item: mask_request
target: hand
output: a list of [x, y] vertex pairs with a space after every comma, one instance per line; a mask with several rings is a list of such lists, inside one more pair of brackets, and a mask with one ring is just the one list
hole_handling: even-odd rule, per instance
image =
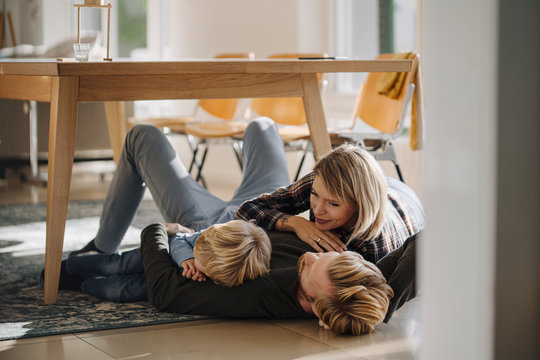
[[186, 277], [199, 282], [206, 281], [206, 277], [205, 274], [196, 268], [194, 257], [183, 262], [182, 263], [182, 267], [183, 269], [182, 276]]
[[320, 327], [322, 327], [326, 330], [331, 330], [329, 326], [320, 319], [320, 316], [314, 306], [312, 306], [312, 310], [315, 315], [318, 319], [318, 323]]
[[194, 230], [184, 226], [177, 223], [163, 223], [161, 224], [165, 226], [166, 230], [168, 236], [171, 236], [177, 233], [194, 233]]
[[330, 231], [322, 231], [316, 228], [315, 223], [298, 216], [289, 216], [285, 215], [279, 220], [277, 226], [278, 230], [285, 230], [294, 231], [299, 238], [304, 242], [310, 245], [314, 250], [318, 252], [333, 251], [342, 252], [346, 250], [346, 247], [341, 240], [339, 236]]
[[325, 324], [322, 320], [319, 319], [319, 326], [322, 327], [326, 330], [330, 330], [329, 326]]

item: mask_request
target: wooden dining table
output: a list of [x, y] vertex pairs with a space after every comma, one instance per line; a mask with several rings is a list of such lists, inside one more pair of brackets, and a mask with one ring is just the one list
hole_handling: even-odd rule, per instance
[[115, 159], [119, 157], [125, 134], [125, 118], [123, 114], [123, 102], [139, 100], [242, 98], [271, 97], [302, 97], [315, 156], [322, 154], [331, 148], [317, 77], [318, 73], [411, 71], [413, 60], [331, 60], [263, 59], [184, 59], [176, 61], [144, 61], [128, 60], [77, 62], [72, 60], [40, 59], [0, 59], [0, 98], [47, 102], [51, 103], [49, 133], [44, 300], [47, 304], [56, 303], [74, 155], [78, 102], [105, 102], [110, 137]]

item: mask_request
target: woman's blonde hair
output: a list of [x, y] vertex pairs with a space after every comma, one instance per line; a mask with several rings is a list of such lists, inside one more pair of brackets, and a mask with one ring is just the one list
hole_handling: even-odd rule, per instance
[[340, 334], [348, 334], [359, 335], [369, 333], [373, 330], [375, 326], [383, 321], [388, 309], [390, 300], [394, 295], [391, 287], [386, 283], [386, 279], [375, 265], [363, 259], [359, 253], [347, 251], [342, 253], [328, 265], [328, 274], [335, 292], [333, 298], [321, 297], [314, 300], [315, 309], [320, 319], [334, 331]]
[[206, 265], [206, 273], [216, 284], [228, 287], [241, 285], [244, 281], [256, 278], [269, 272], [270, 267], [271, 245], [269, 237], [263, 229], [251, 222], [240, 220], [234, 220], [226, 223], [213, 225], [203, 231], [197, 240], [194, 249], [200, 262]]
[[380, 233], [385, 221], [388, 187], [383, 171], [372, 155], [367, 151], [351, 144], [344, 144], [334, 149], [318, 160], [313, 170], [315, 175], [319, 177], [328, 191], [338, 197], [341, 202], [352, 202], [355, 206], [358, 213], [358, 218], [351, 230], [351, 235], [347, 244], [354, 238], [359, 238], [366, 241], [374, 238]]

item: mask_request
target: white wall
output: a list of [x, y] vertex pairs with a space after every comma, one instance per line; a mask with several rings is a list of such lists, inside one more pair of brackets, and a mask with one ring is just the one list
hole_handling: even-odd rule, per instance
[[323, 0], [298, 0], [297, 4], [298, 8], [297, 33], [298, 33], [298, 46], [297, 51], [302, 52], [322, 52], [331, 53], [330, 49], [332, 43], [331, 38], [332, 32], [328, 30], [332, 27], [329, 14], [331, 13], [331, 1]]
[[71, 35], [76, 34], [76, 25], [72, 21], [73, 15], [76, 11], [73, 6], [73, 1], [61, 0], [38, 0], [43, 3], [41, 10], [43, 13], [42, 17], [43, 21], [42, 44], [49, 46], [56, 44], [66, 39], [66, 37]]
[[[330, 40], [327, 29], [328, 21], [323, 19], [329, 4], [323, 0], [311, 0], [311, 5], [304, 0], [200, 0], [196, 1], [186, 0], [169, 1], [169, 35], [170, 57], [175, 58], [210, 58], [219, 53], [232, 52], [254, 52], [257, 58], [263, 58], [273, 53], [306, 51], [329, 53]], [[196, 101], [175, 101], [171, 107], [173, 112], [181, 114], [191, 114]]]
[[422, 3], [422, 42], [426, 129], [425, 166], [425, 204], [428, 217], [428, 227], [421, 248], [421, 281], [425, 294], [422, 315], [422, 336], [421, 359], [477, 359], [492, 359], [494, 294], [495, 210], [496, 170], [497, 84], [496, 72], [497, 58], [497, 0], [429, 0]]
[[540, 68], [537, 63], [540, 56], [540, 3], [536, 0], [458, 0], [451, 2], [440, 0], [424, 0], [422, 4], [422, 39], [427, 130], [425, 187], [428, 229], [421, 247], [421, 278], [424, 289], [421, 359], [540, 359], [540, 221], [540, 121]]
[[290, 52], [297, 51], [298, 43], [297, 14], [297, 1], [285, 0], [275, 0], [271, 1], [261, 0], [204, 0], [200, 1], [181, 0], [170, 2], [170, 44], [172, 57], [212, 57], [219, 52], [254, 51], [257, 57], [264, 57], [273, 52]]

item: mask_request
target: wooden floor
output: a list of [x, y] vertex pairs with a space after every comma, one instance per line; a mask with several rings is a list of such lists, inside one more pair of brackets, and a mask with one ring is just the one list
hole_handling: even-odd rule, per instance
[[[373, 334], [356, 337], [337, 336], [330, 332], [319, 328], [315, 320], [294, 320], [290, 321], [252, 320], [247, 321], [220, 319], [131, 328], [0, 342], [0, 360], [15, 359], [168, 359], [310, 359], [413, 359], [418, 345], [420, 330], [418, 320], [421, 298], [417, 298], [399, 310], [388, 324], [381, 324]], [[91, 162], [75, 164], [69, 199], [103, 199], [114, 170], [114, 162]], [[205, 174], [211, 191], [224, 199], [229, 198], [240, 180], [241, 175], [228, 144], [220, 144], [210, 152]], [[46, 190], [43, 186], [20, 182], [18, 172], [8, 171], [6, 180], [0, 186], [0, 205], [19, 203], [33, 203], [46, 201]], [[185, 163], [189, 159], [189, 153], [181, 138], [172, 140]], [[288, 154], [291, 174], [296, 170], [297, 154]], [[306, 172], [312, 164], [312, 159], [307, 165]], [[46, 173], [46, 167], [40, 170]]]

